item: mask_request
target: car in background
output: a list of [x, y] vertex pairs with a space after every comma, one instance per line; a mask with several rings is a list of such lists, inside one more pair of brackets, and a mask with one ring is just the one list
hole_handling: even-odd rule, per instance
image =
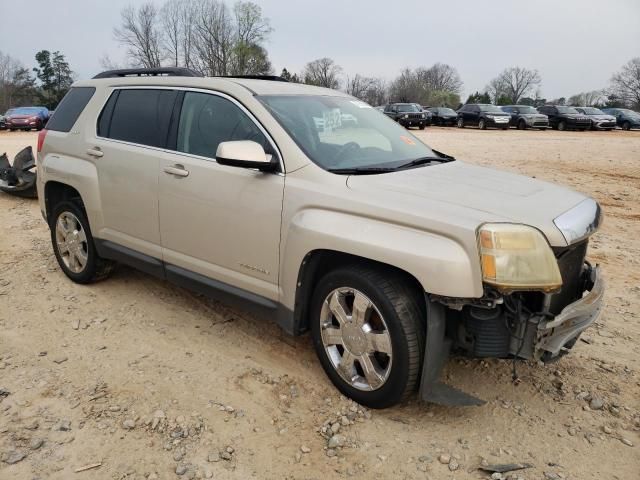
[[547, 115], [551, 128], [563, 131], [569, 129], [584, 131], [591, 128], [591, 121], [589, 117], [581, 113], [573, 107], [558, 105], [547, 105], [536, 108], [539, 113]]
[[549, 126], [549, 122], [547, 116], [538, 112], [534, 107], [525, 105], [507, 105], [500, 108], [511, 116], [510, 125], [517, 128], [517, 129], [524, 130], [528, 128], [536, 128], [545, 131]]
[[509, 128], [510, 116], [499, 107], [491, 104], [464, 104], [458, 111], [457, 124], [458, 128], [463, 128], [466, 126], [476, 126], [483, 130], [489, 127], [499, 128], [505, 130]]
[[427, 107], [427, 109], [432, 115], [431, 124], [439, 126], [455, 126], [457, 121], [458, 115], [453, 109], [445, 107]]
[[5, 114], [5, 118], [6, 128], [7, 128], [13, 131], [18, 129], [27, 130], [35, 129], [39, 131], [44, 128], [48, 120], [48, 110], [43, 107], [17, 107], [7, 111]]
[[378, 106], [374, 107], [375, 109], [376, 110], [380, 112], [384, 113], [385, 107], [383, 104], [382, 106]]
[[601, 110], [606, 114], [612, 115], [616, 118], [616, 122], [618, 126], [625, 130], [640, 128], [640, 113], [629, 109], [619, 108], [606, 108]]
[[426, 127], [427, 123], [426, 115], [417, 104], [411, 103], [396, 103], [385, 106], [384, 114], [391, 118], [406, 128], [411, 127], [417, 127], [422, 130]]
[[616, 127], [616, 120], [615, 116], [605, 113], [598, 108], [592, 107], [574, 107], [577, 111], [588, 116], [591, 121], [591, 130], [605, 130], [610, 131]]
[[426, 126], [431, 125], [432, 119], [432, 113], [428, 111], [425, 107], [417, 103], [413, 103], [423, 114], [424, 112], [427, 121]]
[[6, 129], [6, 123], [5, 118], [4, 116], [0, 114], [0, 130], [2, 130]]

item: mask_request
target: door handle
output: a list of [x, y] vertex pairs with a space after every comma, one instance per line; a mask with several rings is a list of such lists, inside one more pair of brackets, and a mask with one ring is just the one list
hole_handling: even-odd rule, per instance
[[183, 168], [185, 167], [181, 165], [176, 165], [172, 166], [164, 167], [163, 171], [168, 174], [173, 175], [179, 177], [186, 177], [189, 175], [189, 171]]
[[99, 147], [93, 147], [95, 148], [90, 148], [86, 150], [86, 153], [91, 156], [98, 158], [102, 157], [104, 154]]

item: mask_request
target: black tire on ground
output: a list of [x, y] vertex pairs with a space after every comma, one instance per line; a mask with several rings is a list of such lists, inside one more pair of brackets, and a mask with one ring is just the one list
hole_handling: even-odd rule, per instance
[[566, 129], [566, 123], [564, 121], [560, 121], [557, 126], [558, 130], [563, 131], [567, 130]]
[[457, 127], [460, 128], [464, 128], [464, 122], [462, 118], [458, 118], [457, 121]]
[[419, 128], [420, 130], [424, 130], [426, 128], [424, 127], [426, 126], [423, 125], [419, 126]]
[[625, 121], [622, 126], [622, 129], [627, 131], [631, 129], [631, 125], [630, 122], [626, 121]]
[[538, 129], [541, 131], [546, 131], [547, 129], [547, 127], [542, 127]]
[[[63, 201], [53, 206], [50, 222], [51, 239], [54, 252], [59, 265], [67, 277], [76, 283], [85, 284], [92, 283], [103, 279], [109, 276], [115, 266], [114, 262], [100, 257], [97, 253], [87, 218], [83, 206], [76, 202], [70, 201]], [[60, 254], [56, 240], [56, 224], [60, 216], [66, 212], [73, 214], [79, 221], [81, 228], [85, 232], [86, 240], [87, 262], [83, 270], [77, 273], [70, 270], [65, 264]]]
[[[317, 283], [313, 296], [310, 310], [311, 320], [311, 332], [315, 349], [322, 366], [330, 380], [345, 395], [359, 403], [371, 408], [386, 408], [404, 400], [417, 389], [420, 379], [426, 328], [425, 323], [424, 301], [411, 281], [400, 273], [390, 269], [352, 264], [329, 272]], [[324, 300], [334, 289], [348, 287], [359, 290], [371, 300], [383, 317], [391, 339], [392, 359], [389, 376], [382, 386], [375, 390], [365, 391], [356, 388], [343, 380], [332, 364], [323, 345], [321, 331], [321, 314]]]
[[486, 130], [486, 121], [482, 118], [481, 118], [478, 123], [478, 125], [479, 129], [484, 130]]
[[508, 130], [509, 129], [508, 125], [507, 127], [501, 127], [502, 130]]
[[526, 122], [525, 121], [521, 119], [518, 123], [517, 128], [520, 130], [526, 130], [527, 128]]

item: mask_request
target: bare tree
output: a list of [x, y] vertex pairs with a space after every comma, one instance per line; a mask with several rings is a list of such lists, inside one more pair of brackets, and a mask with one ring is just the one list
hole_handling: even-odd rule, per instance
[[387, 88], [383, 79], [371, 77], [367, 77], [357, 74], [353, 77], [347, 77], [346, 86], [346, 92], [355, 97], [372, 105], [380, 105], [385, 102], [387, 95]]
[[122, 21], [121, 27], [114, 29], [114, 36], [119, 43], [127, 47], [129, 57], [137, 64], [147, 68], [161, 67], [161, 48], [162, 42], [161, 31], [158, 24], [158, 11], [153, 3], [144, 3], [137, 10], [131, 6], [123, 9], [121, 13]]
[[640, 109], [640, 57], [635, 57], [623, 66], [621, 70], [613, 75], [611, 79], [611, 84], [610, 93], [622, 101], [628, 106], [635, 109]]
[[458, 94], [460, 93], [463, 83], [456, 69], [449, 65], [441, 63], [437, 63], [428, 69], [419, 69], [418, 73], [430, 90], [443, 91]]
[[264, 42], [273, 29], [271, 28], [269, 19], [263, 16], [261, 7], [254, 3], [249, 1], [238, 1], [234, 6], [234, 13], [237, 27], [237, 41], [247, 45], [256, 44], [260, 44]]
[[0, 111], [3, 112], [9, 108], [20, 105], [32, 103], [35, 99], [36, 95], [35, 86], [35, 80], [30, 76], [29, 71], [19, 61], [7, 54], [0, 51]]
[[227, 75], [235, 41], [232, 18], [225, 3], [217, 0], [200, 0], [197, 9], [197, 18], [194, 26], [193, 51], [193, 65], [196, 69], [208, 76]]
[[595, 91], [584, 92], [571, 96], [567, 101], [569, 105], [576, 106], [592, 106], [603, 105], [606, 101], [606, 96], [604, 90], [593, 90]]
[[494, 102], [498, 103], [503, 95], [505, 101], [516, 104], [524, 96], [539, 85], [541, 82], [541, 78], [537, 70], [532, 70], [516, 66], [505, 69], [494, 79], [489, 84], [489, 90], [491, 91]]
[[307, 63], [303, 70], [302, 75], [304, 83], [323, 87], [336, 89], [340, 87], [340, 76], [342, 72], [342, 68], [329, 58], [325, 57]]
[[163, 34], [163, 47], [165, 51], [165, 56], [170, 62], [172, 66], [178, 67], [180, 64], [180, 54], [183, 37], [182, 27], [181, 23], [184, 4], [183, 0], [168, 0], [162, 7], [160, 11], [160, 18]]
[[113, 70], [122, 69], [127, 67], [127, 65], [118, 62], [113, 60], [109, 55], [105, 53], [99, 59], [99, 63], [103, 70]]

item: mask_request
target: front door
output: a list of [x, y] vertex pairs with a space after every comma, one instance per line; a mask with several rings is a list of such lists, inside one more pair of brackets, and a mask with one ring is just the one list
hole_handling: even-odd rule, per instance
[[221, 165], [215, 161], [216, 150], [220, 142], [236, 140], [251, 140], [260, 143], [267, 153], [276, 154], [275, 148], [263, 130], [247, 111], [234, 100], [221, 94], [186, 91], [177, 128], [176, 153], [172, 158], [162, 158], [159, 166], [159, 203], [160, 227], [163, 255], [168, 271], [176, 267], [273, 300], [278, 300], [279, 245], [284, 181], [283, 173], [264, 173], [251, 169]]

